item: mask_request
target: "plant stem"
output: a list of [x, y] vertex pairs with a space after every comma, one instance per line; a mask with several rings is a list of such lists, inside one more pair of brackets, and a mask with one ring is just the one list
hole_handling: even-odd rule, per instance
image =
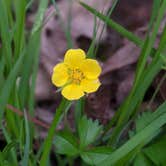
[[47, 164], [48, 158], [50, 151], [52, 143], [53, 138], [55, 134], [55, 130], [60, 120], [62, 114], [65, 109], [67, 108], [69, 109], [68, 105], [72, 103], [70, 102], [65, 99], [63, 99], [60, 104], [56, 111], [56, 113], [52, 122], [50, 129], [49, 129], [47, 137], [44, 143], [43, 151], [40, 162], [40, 166], [45, 166]]

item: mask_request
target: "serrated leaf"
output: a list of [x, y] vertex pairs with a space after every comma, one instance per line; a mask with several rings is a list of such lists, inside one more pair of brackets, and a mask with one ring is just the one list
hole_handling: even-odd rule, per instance
[[77, 142], [77, 140], [72, 133], [71, 133], [67, 131], [62, 131], [62, 132], [55, 136], [54, 143], [56, 152], [60, 154], [62, 154], [70, 156], [74, 156], [78, 154], [79, 152]]
[[111, 147], [96, 147], [96, 148], [86, 151], [85, 151], [81, 153], [81, 157], [86, 163], [91, 165], [95, 165], [102, 161], [103, 160], [113, 151]]
[[102, 127], [96, 119], [96, 121], [92, 121], [92, 119], [87, 119], [87, 117], [85, 116], [83, 116], [80, 121], [78, 126], [78, 130], [80, 139], [80, 147], [83, 148], [92, 143], [93, 143], [101, 131], [102, 129]]
[[164, 137], [157, 142], [148, 147], [143, 150], [143, 151], [147, 157], [151, 160], [157, 165], [165, 166], [166, 164], [166, 134]]

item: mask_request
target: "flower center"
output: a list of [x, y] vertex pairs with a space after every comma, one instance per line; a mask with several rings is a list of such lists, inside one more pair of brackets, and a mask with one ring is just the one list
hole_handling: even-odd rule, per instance
[[84, 80], [84, 75], [82, 71], [80, 69], [76, 68], [77, 69], [70, 69], [68, 70], [69, 78], [72, 82], [72, 83], [76, 84], [80, 84], [82, 80], [83, 78]]

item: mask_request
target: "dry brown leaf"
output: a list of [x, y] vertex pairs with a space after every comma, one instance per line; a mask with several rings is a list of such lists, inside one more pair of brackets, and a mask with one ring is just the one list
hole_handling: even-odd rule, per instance
[[104, 63], [103, 64], [103, 71], [101, 76], [105, 76], [104, 75], [115, 70], [117, 70], [125, 66], [130, 65], [136, 62], [140, 53], [140, 49], [132, 43], [128, 42], [129, 43], [125, 43], [127, 44], [121, 48], [112, 56]]

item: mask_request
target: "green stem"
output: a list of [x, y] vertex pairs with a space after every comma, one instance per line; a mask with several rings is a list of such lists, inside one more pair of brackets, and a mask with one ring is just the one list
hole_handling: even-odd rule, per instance
[[42, 154], [40, 162], [40, 166], [45, 166], [47, 164], [48, 158], [52, 144], [52, 141], [55, 134], [55, 130], [60, 120], [61, 116], [63, 112], [66, 108], [70, 108], [67, 106], [72, 103], [71, 102], [65, 99], [63, 99], [60, 104], [60, 105], [56, 111], [56, 113], [52, 122], [50, 129], [49, 129], [47, 137], [44, 143], [43, 153]]
[[77, 101], [76, 104], [74, 113], [76, 126], [78, 132], [78, 124], [83, 114], [84, 109], [85, 105], [85, 97], [83, 97]]

